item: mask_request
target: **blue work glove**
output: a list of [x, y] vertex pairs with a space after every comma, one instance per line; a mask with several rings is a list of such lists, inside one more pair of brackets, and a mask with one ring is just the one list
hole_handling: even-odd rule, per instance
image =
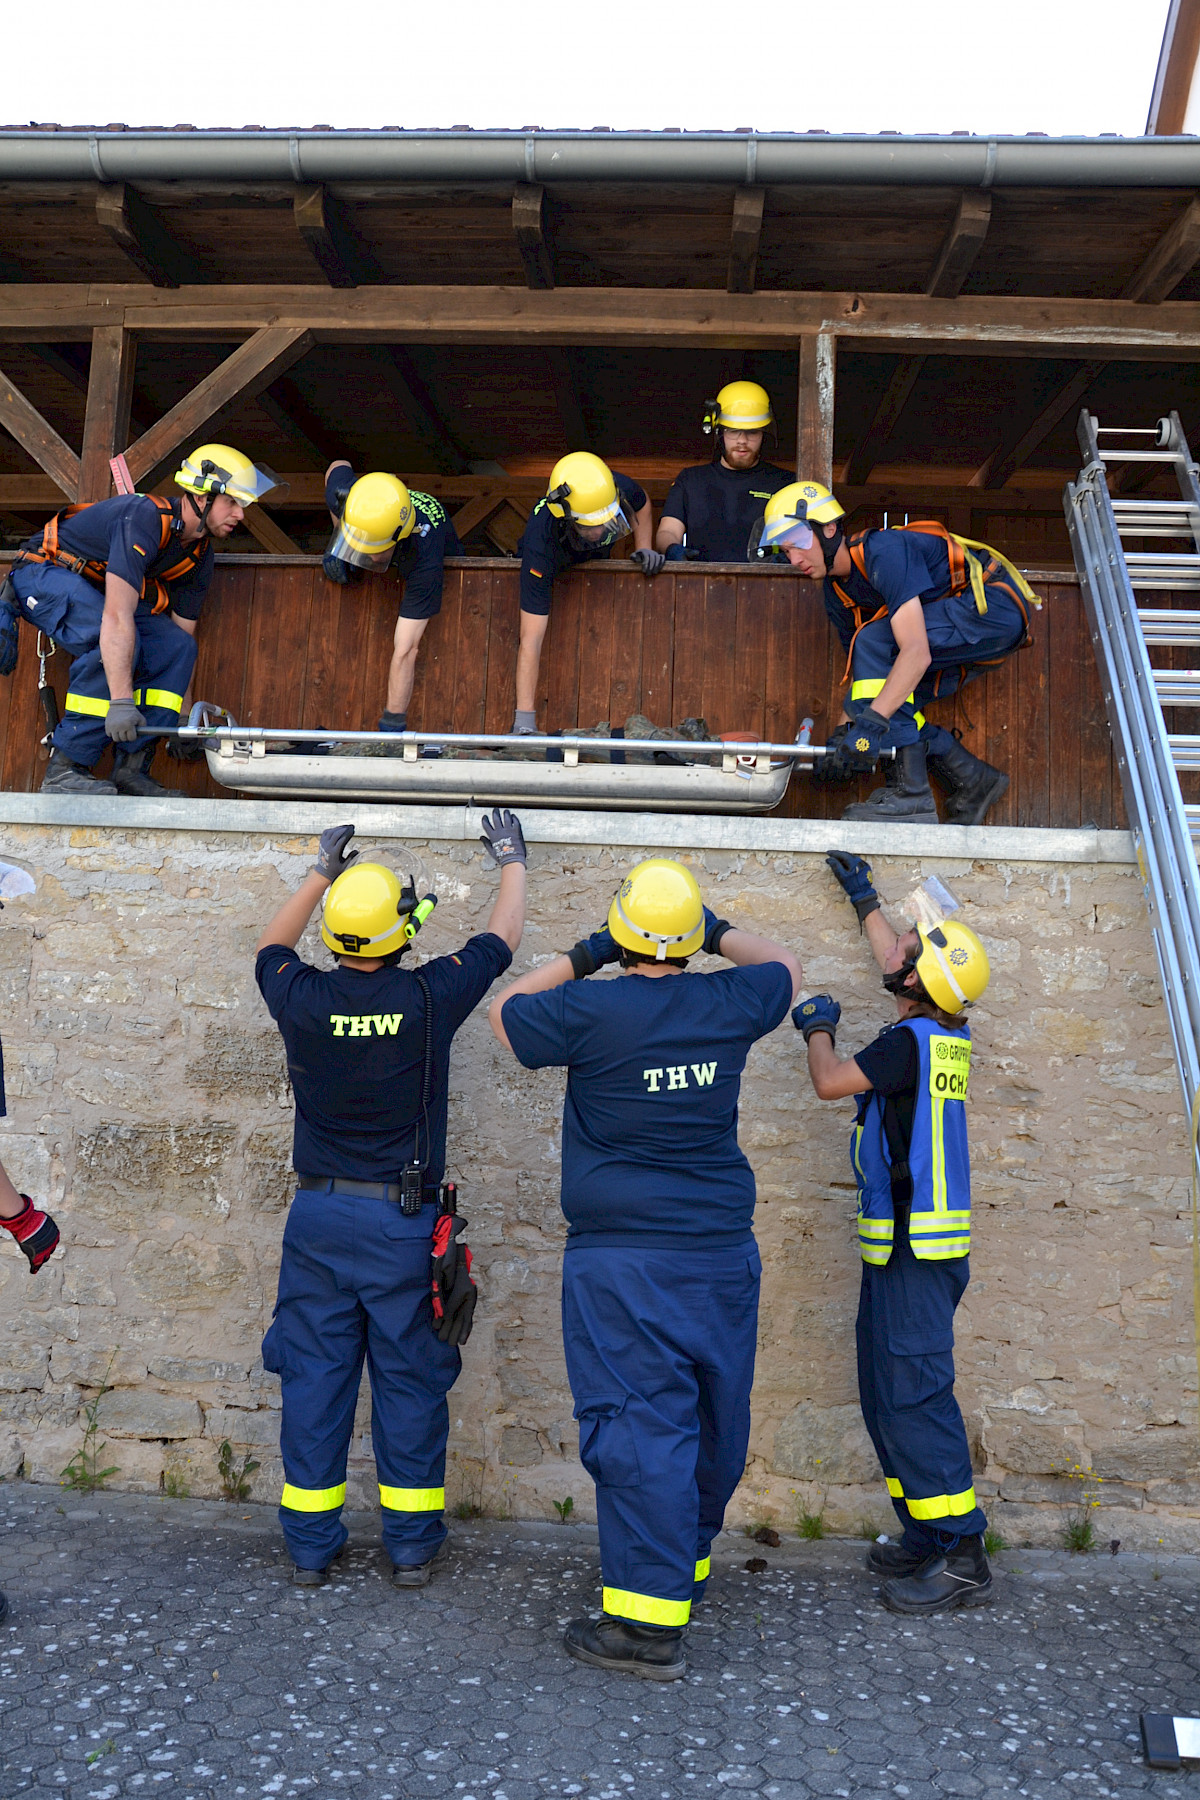
[[870, 772], [875, 766], [891, 728], [891, 722], [868, 705], [857, 716], [848, 729], [844, 740], [845, 758], [848, 768], [856, 773]]
[[618, 961], [621, 952], [606, 925], [584, 939], [579, 940], [572, 949], [566, 953], [571, 961], [574, 979], [586, 978], [599, 968]]
[[830, 735], [825, 746], [827, 754], [813, 762], [810, 771], [810, 779], [819, 785], [834, 787], [847, 785], [855, 779], [847, 759], [845, 740], [851, 728], [847, 721], [839, 725]]
[[482, 816], [480, 841], [496, 865], [501, 868], [511, 863], [527, 864], [527, 852], [520, 821], [512, 811], [497, 807], [490, 818], [486, 813]]
[[648, 578], [652, 578], [658, 575], [664, 566], [667, 559], [663, 553], [651, 548], [635, 549], [631, 554], [630, 560], [641, 568], [643, 575]]
[[351, 565], [330, 554], [326, 553], [323, 557], [323, 572], [328, 580], [338, 585], [347, 585], [351, 579]]
[[840, 1005], [828, 995], [822, 994], [813, 996], [799, 1003], [792, 1009], [791, 1016], [794, 1027], [802, 1032], [806, 1043], [814, 1032], [826, 1032], [832, 1041], [836, 1042], [836, 1029], [841, 1013]]
[[703, 948], [706, 953], [714, 955], [721, 955], [720, 946], [726, 932], [733, 928], [730, 922], [720, 918], [706, 905], [703, 910], [705, 929]]
[[10, 578], [6, 577], [0, 591], [0, 676], [10, 676], [16, 668], [18, 657], [19, 613], [15, 598], [15, 590]]
[[685, 560], [685, 547], [683, 542], [671, 544], [665, 554], [665, 562], [677, 562]]
[[319, 874], [331, 883], [357, 859], [359, 851], [347, 851], [347, 847], [355, 832], [354, 824], [345, 824], [328, 828], [320, 834], [317, 860], [310, 870]]
[[880, 908], [880, 901], [873, 884], [871, 867], [863, 858], [839, 852], [832, 852], [827, 855], [826, 862], [854, 907], [861, 927], [869, 915]]

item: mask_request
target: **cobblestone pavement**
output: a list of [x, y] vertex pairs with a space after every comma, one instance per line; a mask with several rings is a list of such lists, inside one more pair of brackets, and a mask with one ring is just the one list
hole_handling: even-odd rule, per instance
[[89, 1499], [20, 1482], [0, 1487], [0, 1579], [13, 1607], [0, 1632], [0, 1799], [63, 1794], [85, 1800], [283, 1796], [451, 1800], [676, 1800], [748, 1789], [775, 1800], [882, 1793], [913, 1800], [945, 1795], [1197, 1795], [1200, 1777], [1147, 1771], [1139, 1756], [1138, 1710], [1200, 1713], [1197, 1565], [1190, 1559], [1007, 1552], [998, 1561], [1000, 1597], [988, 1610], [915, 1623], [879, 1608], [859, 1543], [789, 1543], [774, 1551], [728, 1535], [719, 1542], [710, 1591], [690, 1631], [687, 1681], [664, 1687], [586, 1669], [568, 1661], [557, 1642], [564, 1622], [600, 1602], [594, 1531], [583, 1525], [458, 1524], [451, 1554], [428, 1590], [393, 1591], [371, 1519], [352, 1519], [352, 1549], [325, 1590], [292, 1590], [272, 1508], [102, 1494]]

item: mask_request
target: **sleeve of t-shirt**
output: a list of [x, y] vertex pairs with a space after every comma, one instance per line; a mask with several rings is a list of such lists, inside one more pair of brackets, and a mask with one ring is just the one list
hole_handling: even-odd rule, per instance
[[328, 510], [336, 516], [340, 516], [348, 493], [356, 478], [352, 467], [341, 463], [331, 469], [325, 483], [325, 504]]
[[647, 492], [632, 478], [613, 471], [613, 477], [616, 488], [633, 512], [639, 512], [645, 507], [648, 497]]
[[136, 503], [121, 509], [114, 521], [106, 561], [109, 572], [126, 582], [141, 594], [146, 578], [146, 570], [159, 553], [161, 537], [161, 519], [158, 509], [150, 499], [140, 496]]
[[661, 517], [678, 520], [686, 526], [687, 520], [687, 486], [685, 480], [685, 471], [681, 471], [672, 484], [663, 506]]
[[420, 972], [429, 984], [437, 1018], [452, 1021], [452, 1029], [456, 1030], [475, 1008], [494, 980], [511, 965], [512, 952], [506, 942], [495, 933], [485, 932], [473, 937], [457, 952], [434, 959], [420, 967]]
[[170, 611], [188, 620], [194, 620], [199, 617], [210, 586], [215, 565], [211, 544], [192, 573], [186, 577], [166, 584], [169, 598]]
[[[528, 521], [520, 542], [522, 558], [520, 577], [520, 604], [524, 609], [541, 613], [547, 611], [551, 600], [557, 560], [553, 538], [554, 521], [540, 502]], [[534, 603], [527, 607], [527, 601]]]
[[544, 993], [515, 995], [504, 1003], [502, 1021], [511, 1046], [519, 1061], [529, 1069], [566, 1065], [570, 1059], [565, 1017], [565, 999], [569, 983]]
[[740, 967], [735, 970], [724, 972], [733, 979], [739, 992], [748, 1006], [756, 1038], [766, 1035], [779, 1025], [792, 1004], [792, 977], [785, 966], [777, 961]]
[[278, 1021], [284, 1011], [290, 989], [297, 978], [310, 967], [298, 954], [296, 950], [282, 945], [268, 945], [259, 951], [256, 959], [255, 978], [272, 1018]]
[[411, 603], [423, 603], [441, 599], [444, 582], [444, 558], [447, 553], [446, 540], [450, 522], [439, 503], [431, 497], [413, 495], [413, 503], [418, 516], [430, 529], [419, 539], [415, 566], [405, 579], [405, 600]]
[[930, 584], [929, 569], [912, 536], [898, 531], [881, 530], [873, 533], [867, 544], [865, 560], [867, 577], [871, 585], [885, 600], [890, 618], [904, 604], [920, 595]]
[[856, 1054], [853, 1059], [876, 1091], [886, 1096], [915, 1091], [919, 1070], [919, 1060], [916, 1042], [912, 1031], [893, 1028], [884, 1032], [872, 1043]]

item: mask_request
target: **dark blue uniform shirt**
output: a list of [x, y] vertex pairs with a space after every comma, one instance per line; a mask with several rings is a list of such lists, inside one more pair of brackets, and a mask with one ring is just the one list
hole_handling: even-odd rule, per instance
[[[463, 550], [452, 523], [441, 504], [434, 496], [409, 489], [415, 520], [412, 532], [396, 545], [388, 569], [406, 582], [402, 610], [404, 616], [412, 618], [433, 617], [440, 609], [443, 589], [445, 557], [461, 557]], [[340, 518], [347, 494], [356, 477], [351, 467], [341, 464], [332, 470], [326, 482], [325, 499], [330, 512]]]
[[415, 973], [398, 966], [366, 973], [338, 968], [328, 973], [305, 963], [294, 949], [270, 945], [258, 953], [255, 978], [284, 1041], [296, 1108], [293, 1161], [298, 1174], [383, 1182], [397, 1180], [403, 1166], [417, 1157], [426, 1162], [426, 1182], [432, 1186], [444, 1178], [448, 1066], [452, 1037], [495, 980], [511, 964], [511, 952], [501, 937], [485, 932], [470, 939], [459, 952], [431, 960], [420, 967], [433, 1000], [433, 1061], [427, 1137], [421, 1108], [425, 1004]]
[[653, 979], [631, 974], [616, 979], [570, 982], [543, 994], [514, 996], [503, 1005], [503, 1025], [518, 1059], [528, 1068], [565, 1065], [569, 1070], [562, 1133], [562, 1203], [571, 1242], [618, 1244], [673, 1241], [738, 1244], [749, 1240], [756, 1195], [754, 1175], [736, 1140], [740, 1078], [751, 1045], [779, 1024], [792, 1002], [792, 980], [783, 964], [769, 963], [705, 975], [684, 973]]
[[[109, 571], [141, 593], [147, 579], [180, 560], [189, 547], [175, 535], [160, 553], [161, 521], [159, 510], [147, 496], [125, 495], [92, 504], [59, 524], [58, 539], [59, 548], [81, 558], [105, 563]], [[190, 620], [198, 618], [213, 576], [214, 564], [211, 540], [192, 572], [167, 584], [171, 611]], [[43, 535], [41, 530], [20, 546], [25, 549], [40, 549]], [[178, 517], [180, 501], [172, 502]]]
[[771, 495], [795, 481], [795, 476], [771, 464], [761, 464], [750, 470], [731, 470], [718, 462], [682, 469], [673, 482], [661, 515], [684, 523], [686, 548], [704, 562], [746, 562], [750, 535]]
[[[949, 552], [945, 539], [923, 533], [883, 529], [866, 532], [863, 543], [867, 580], [854, 568], [849, 576], [838, 577], [838, 583], [851, 598], [868, 609], [867, 616], [885, 606], [889, 620], [904, 603], [918, 597], [924, 605], [946, 598], [950, 589]], [[823, 585], [826, 610], [844, 646], [848, 649], [855, 630], [853, 614], [841, 601], [828, 577]]]
[[[549, 611], [555, 577], [565, 569], [608, 554], [608, 548], [576, 544], [569, 535], [567, 523], [551, 514], [544, 498], [539, 500], [530, 517], [518, 545], [522, 557], [520, 579], [520, 610], [545, 617]], [[647, 505], [647, 493], [636, 481], [613, 470], [614, 483], [630, 520]]]

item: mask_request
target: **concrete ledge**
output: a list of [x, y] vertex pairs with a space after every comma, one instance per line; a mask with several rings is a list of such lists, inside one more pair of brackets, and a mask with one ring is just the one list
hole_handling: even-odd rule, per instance
[[[1131, 833], [1118, 831], [883, 824], [747, 816], [691, 815], [521, 808], [525, 837], [532, 843], [627, 846], [652, 849], [813, 854], [839, 848], [869, 854], [992, 862], [1087, 863], [1132, 864], [1135, 859]], [[378, 839], [466, 842], [478, 839], [480, 808], [219, 799], [98, 797], [5, 793], [0, 794], [0, 825], [58, 826], [103, 829], [312, 836], [333, 823], [352, 819], [361, 835]]]

